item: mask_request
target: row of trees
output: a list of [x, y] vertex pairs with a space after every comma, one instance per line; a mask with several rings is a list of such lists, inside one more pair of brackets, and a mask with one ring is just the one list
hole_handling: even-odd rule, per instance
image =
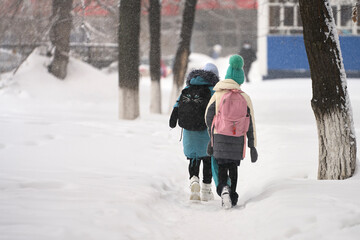
[[[14, 54], [17, 62], [12, 62], [12, 66], [17, 65], [18, 61], [25, 60], [31, 51], [39, 46], [43, 46], [42, 53], [45, 53], [45, 46], [48, 50], [48, 56], [58, 56], [62, 52], [67, 55], [68, 44], [65, 42], [71, 42], [71, 55], [82, 59], [92, 64], [97, 67], [102, 67], [107, 64], [117, 56], [117, 52], [112, 49], [117, 43], [118, 4], [121, 0], [75, 0], [71, 1], [41, 0], [1, 0], [0, 11], [0, 47], [7, 49], [11, 49]], [[52, 71], [57, 72], [56, 76], [64, 80], [66, 73], [66, 68], [62, 67], [55, 67], [59, 64], [53, 64], [48, 67]], [[55, 44], [62, 41], [65, 43], [56, 49]], [[71, 29], [71, 35], [67, 34], [67, 29]]]
[[[121, 119], [136, 119], [139, 115], [139, 72], [138, 68], [139, 62], [139, 45], [141, 0], [123, 0], [120, 2], [119, 15], [119, 87], [119, 99], [119, 114]], [[153, 113], [161, 113], [161, 101], [160, 70], [161, 50], [160, 46], [161, 10], [161, 5], [159, 0], [149, 0], [150, 51], [149, 55], [150, 63], [151, 88], [150, 111]], [[190, 53], [190, 45], [195, 16], [195, 12], [197, 0], [186, 0], [183, 15], [183, 19], [179, 43], [175, 57], [173, 68], [174, 81], [173, 90], [171, 96], [171, 103], [175, 101], [184, 83], [185, 75], [187, 68], [188, 60]]]
[[[84, 18], [85, 12], [85, 8], [95, 3], [108, 11], [111, 16], [119, 16], [119, 30], [118, 34], [119, 48], [119, 85], [128, 90], [121, 91], [124, 101], [121, 101], [120, 114], [124, 119], [133, 119], [139, 116], [138, 97], [136, 97], [138, 90], [138, 84], [139, 74], [137, 70], [139, 63], [140, 12], [147, 8], [150, 33], [150, 54], [149, 52], [151, 80], [152, 84], [150, 107], [152, 113], [161, 113], [161, 97], [160, 84], [161, 72], [160, 67], [161, 55], [160, 42], [161, 36], [160, 32], [161, 26], [161, 0], [130, 1], [116, 0], [112, 1], [106, 0], [53, 0], [49, 3], [45, 1], [16, 0], [14, 1], [5, 1], [5, 5], [0, 7], [1, 12], [0, 19], [9, 21], [5, 24], [0, 25], [2, 32], [12, 32], [19, 40], [19, 33], [14, 27], [12, 21], [16, 20], [26, 12], [26, 16], [34, 22], [34, 29], [22, 28], [20, 32], [26, 32], [24, 40], [33, 50], [40, 43], [50, 40], [49, 54], [53, 58], [48, 68], [49, 72], [60, 79], [65, 79], [67, 74], [67, 65], [69, 60], [70, 44], [70, 34], [73, 29], [74, 22], [73, 17], [75, 12], [82, 14], [82, 18]], [[175, 64], [174, 75], [181, 77], [176, 77], [177, 89], [172, 96], [176, 96], [183, 83], [188, 57], [190, 53], [189, 49], [191, 38], [191, 33], [194, 21], [196, 1], [192, 0], [185, 3], [184, 17], [184, 22], [181, 34], [181, 41], [176, 56]], [[82, 29], [86, 28], [84, 19], [82, 19]], [[42, 26], [39, 25], [38, 19], [41, 19]], [[135, 92], [128, 96], [126, 92]], [[119, 6], [119, 9], [114, 8], [115, 4]], [[131, 54], [126, 52], [131, 50]], [[186, 2], [184, 0], [179, 3]], [[4, 37], [3, 34], [0, 39]]]

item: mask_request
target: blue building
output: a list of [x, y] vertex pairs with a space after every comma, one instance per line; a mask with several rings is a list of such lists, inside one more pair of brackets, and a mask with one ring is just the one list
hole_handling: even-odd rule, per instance
[[[299, 8], [298, 0], [290, 0], [286, 1], [280, 0], [259, 0], [258, 11], [258, 56], [261, 75], [264, 79], [279, 78], [306, 77], [310, 77], [309, 66], [304, 44], [302, 32], [302, 23]], [[335, 21], [338, 31], [340, 44], [345, 70], [348, 77], [360, 77], [360, 25], [359, 18], [357, 22], [352, 22], [352, 12], [355, 7], [360, 8], [356, 0], [330, 0]]]

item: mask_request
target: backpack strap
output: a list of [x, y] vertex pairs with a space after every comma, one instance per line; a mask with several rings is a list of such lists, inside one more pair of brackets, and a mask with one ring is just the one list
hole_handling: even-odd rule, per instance
[[246, 132], [244, 135], [244, 141], [243, 154], [243, 159], [245, 159], [246, 151]]
[[243, 90], [237, 89], [229, 89], [230, 92], [235, 93], [240, 93], [240, 94], [245, 92], [241, 91]]
[[214, 116], [211, 127], [210, 131], [210, 135], [211, 147], [213, 147], [214, 143], [214, 135], [215, 121], [216, 115], [214, 115]]

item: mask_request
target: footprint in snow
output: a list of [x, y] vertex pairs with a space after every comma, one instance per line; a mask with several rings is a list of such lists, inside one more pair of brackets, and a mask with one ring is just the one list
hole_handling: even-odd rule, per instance
[[41, 138], [44, 140], [55, 140], [56, 138], [56, 136], [51, 134], [44, 134], [46, 135], [42, 135]]
[[38, 142], [34, 141], [26, 141], [22, 143], [24, 146], [39, 146], [40, 144]]
[[66, 186], [67, 185], [61, 182], [51, 181], [35, 181], [33, 182], [25, 182], [19, 183], [19, 187], [26, 189], [24, 188], [41, 189], [56, 189], [65, 188]]
[[52, 123], [51, 122], [41, 121], [29, 121], [25, 122], [25, 124], [36, 125], [51, 125]]

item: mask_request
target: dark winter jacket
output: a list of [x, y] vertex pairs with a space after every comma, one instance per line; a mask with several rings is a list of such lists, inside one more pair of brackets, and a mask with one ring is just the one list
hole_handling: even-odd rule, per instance
[[[236, 137], [217, 134], [216, 129], [213, 132], [213, 155], [219, 163], [226, 163], [230, 161], [235, 161], [239, 164], [243, 157], [244, 145], [244, 136]], [[206, 124], [210, 133], [212, 124], [215, 114], [217, 114], [220, 101], [224, 94], [230, 89], [236, 89], [240, 90], [240, 85], [231, 79], [225, 79], [217, 84], [214, 88], [215, 92], [209, 102], [205, 115]], [[241, 93], [247, 102], [248, 107], [248, 111], [250, 115], [250, 125], [248, 131], [246, 135], [249, 148], [256, 147], [256, 131], [255, 124], [254, 113], [251, 100], [249, 96], [245, 93]]]
[[[199, 131], [192, 131], [184, 129], [183, 132], [183, 147], [184, 153], [187, 158], [196, 159], [200, 159], [204, 157], [208, 156], [207, 151], [207, 147], [210, 140], [209, 134], [208, 134], [207, 130]], [[209, 71], [201, 70], [194, 70], [189, 73], [186, 82], [186, 89], [191, 85], [203, 85], [208, 86], [212, 95], [214, 92], [213, 87], [219, 80], [217, 76], [213, 73]], [[173, 111], [176, 111], [180, 97], [179, 97], [174, 107]]]
[[250, 69], [251, 65], [256, 59], [256, 54], [254, 50], [250, 48], [242, 48], [239, 53], [243, 58], [244, 60], [244, 68]]

